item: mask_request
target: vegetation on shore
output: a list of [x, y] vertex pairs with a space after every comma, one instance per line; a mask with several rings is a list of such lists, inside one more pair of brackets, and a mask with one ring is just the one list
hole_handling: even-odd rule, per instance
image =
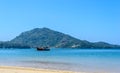
[[80, 40], [73, 37], [69, 35], [59, 32], [52, 30], [48, 28], [35, 28], [35, 29], [21, 33], [20, 35], [10, 41], [4, 42], [0, 42], [0, 48], [27, 48], [42, 47], [46, 46], [50, 47], [61, 48], [120, 48], [120, 46], [118, 45], [113, 45], [108, 43], [102, 42], [98, 42], [94, 43], [84, 40]]

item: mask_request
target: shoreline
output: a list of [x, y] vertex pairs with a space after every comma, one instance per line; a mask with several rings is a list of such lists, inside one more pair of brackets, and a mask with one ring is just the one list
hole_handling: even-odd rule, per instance
[[10, 66], [0, 66], [0, 73], [85, 73], [83, 72], [76, 72], [72, 71], [58, 70], [45, 69], [31, 68], [27, 67], [26, 69], [26, 67], [22, 67]]

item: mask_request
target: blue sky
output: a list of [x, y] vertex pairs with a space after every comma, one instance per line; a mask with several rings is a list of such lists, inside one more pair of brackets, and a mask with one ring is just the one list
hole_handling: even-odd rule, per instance
[[38, 28], [47, 27], [51, 29], [59, 31], [73, 36], [80, 39], [84, 40], [93, 41], [91, 42], [103, 41], [115, 44], [120, 44], [120, 0], [0, 0], [0, 40], [3, 41], [10, 40], [21, 33], [21, 32], [29, 30], [34, 28]]

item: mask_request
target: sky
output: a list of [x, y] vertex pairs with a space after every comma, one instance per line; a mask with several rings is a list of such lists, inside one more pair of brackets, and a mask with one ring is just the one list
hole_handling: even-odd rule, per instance
[[17, 36], [22, 32], [30, 30], [36, 28], [41, 28], [45, 27], [68, 34], [79, 39], [83, 40], [87, 40], [91, 42], [105, 41], [106, 42], [113, 44], [120, 44], [120, 0], [0, 0], [0, 41], [7, 41], [12, 39]]

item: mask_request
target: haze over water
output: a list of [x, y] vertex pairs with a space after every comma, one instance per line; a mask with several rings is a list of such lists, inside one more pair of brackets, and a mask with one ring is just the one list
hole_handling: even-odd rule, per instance
[[38, 51], [35, 49], [0, 49], [0, 65], [11, 66], [19, 66], [24, 67], [41, 68], [50, 69], [67, 70], [76, 71], [91, 72], [114, 73], [120, 73], [120, 50], [102, 50], [98, 49], [96, 50], [92, 49], [92, 50], [71, 49], [53, 49], [50, 51]]

